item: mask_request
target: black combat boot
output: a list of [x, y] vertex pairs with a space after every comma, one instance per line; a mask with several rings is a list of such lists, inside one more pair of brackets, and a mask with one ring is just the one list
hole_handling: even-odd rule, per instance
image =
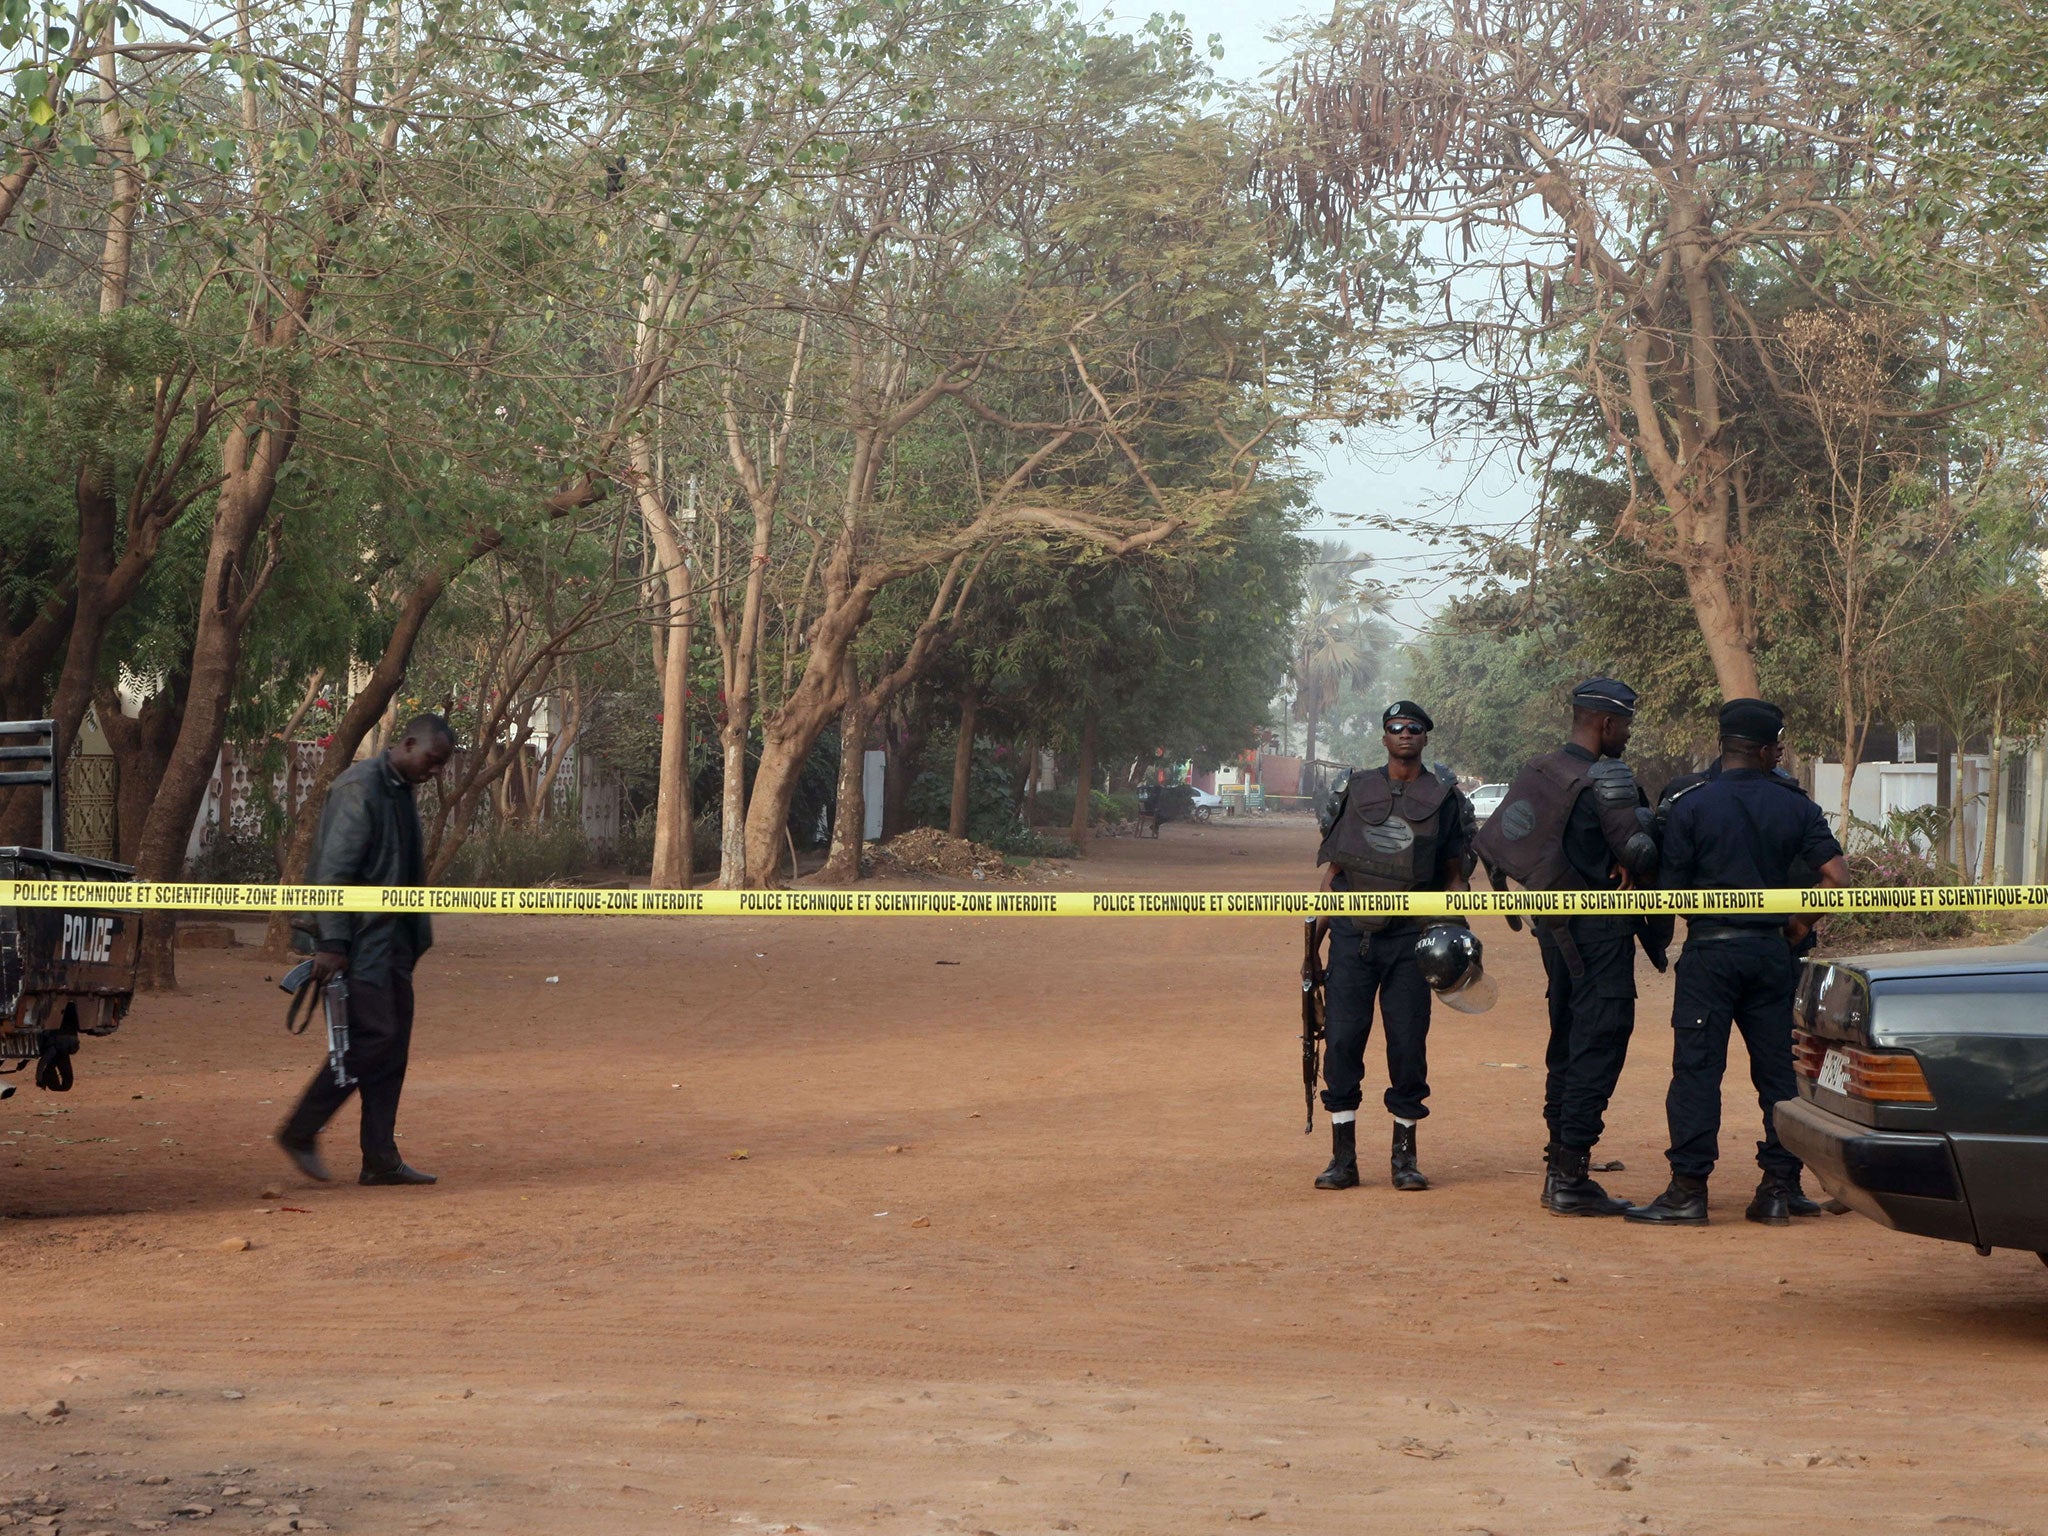
[[1417, 1134], [1415, 1125], [1404, 1125], [1396, 1121], [1392, 1130], [1391, 1175], [1393, 1187], [1401, 1191], [1421, 1191], [1430, 1188], [1429, 1180], [1420, 1171], [1417, 1165]]
[[1803, 1190], [1800, 1176], [1796, 1174], [1789, 1179], [1779, 1179], [1780, 1186], [1785, 1191], [1788, 1213], [1794, 1217], [1817, 1217], [1826, 1213], [1823, 1205], [1809, 1197]]
[[1761, 1179], [1753, 1198], [1745, 1211], [1745, 1219], [1767, 1225], [1786, 1226], [1791, 1224], [1791, 1199], [1797, 1185], [1790, 1185], [1776, 1176], [1767, 1174]]
[[1556, 1155], [1559, 1149], [1553, 1140], [1545, 1145], [1542, 1155], [1544, 1174], [1539, 1202], [1545, 1207], [1549, 1206], [1557, 1184]]
[[1575, 1216], [1620, 1216], [1629, 1209], [1626, 1202], [1612, 1197], [1587, 1174], [1591, 1155], [1587, 1149], [1574, 1149], [1560, 1146], [1553, 1151], [1550, 1162], [1551, 1186], [1545, 1205], [1553, 1214]]
[[1675, 1173], [1667, 1189], [1647, 1205], [1629, 1208], [1625, 1214], [1629, 1221], [1653, 1224], [1676, 1225], [1703, 1225], [1708, 1223], [1707, 1180]]
[[1352, 1121], [1332, 1124], [1333, 1155], [1330, 1163], [1314, 1182], [1317, 1189], [1334, 1190], [1356, 1187], [1360, 1183], [1356, 1155], [1356, 1124]]

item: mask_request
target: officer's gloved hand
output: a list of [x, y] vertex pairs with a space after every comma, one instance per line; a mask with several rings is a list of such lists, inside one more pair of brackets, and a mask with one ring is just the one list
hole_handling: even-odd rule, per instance
[[1675, 934], [1675, 917], [1645, 917], [1637, 920], [1636, 931], [1645, 955], [1657, 972], [1664, 973], [1669, 969], [1669, 946]]

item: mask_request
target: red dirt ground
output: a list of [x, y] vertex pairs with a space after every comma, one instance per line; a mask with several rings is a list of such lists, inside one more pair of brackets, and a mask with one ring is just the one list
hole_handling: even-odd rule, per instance
[[[424, 1192], [295, 1181], [265, 1139], [312, 1064], [255, 949], [185, 952], [182, 995], [142, 999], [119, 1037], [89, 1044], [68, 1099], [26, 1092], [0, 1111], [0, 1523], [81, 1535], [202, 1522], [207, 1530], [916, 1533], [1491, 1532], [1506, 1536], [1883, 1532], [1890, 1536], [2048, 1529], [2048, 1273], [2035, 1258], [1907, 1239], [1850, 1216], [1767, 1230], [1743, 1222], [1754, 1104], [1734, 1066], [1714, 1226], [1678, 1233], [1547, 1217], [1536, 1205], [1542, 1004], [1531, 939], [1484, 927], [1504, 999], [1487, 1017], [1441, 1016], [1423, 1154], [1435, 1191], [1398, 1196], [1381, 1182], [1374, 1120], [1367, 1188], [1318, 1194], [1325, 1131], [1303, 1138], [1295, 1037], [1298, 930], [1292, 920], [455, 920], [423, 967], [405, 1150], [444, 1181]], [[1171, 828], [1159, 843], [1097, 843], [1076, 882], [1135, 888], [1297, 888], [1310, 883], [1311, 829], [1284, 823]], [[1638, 1045], [1602, 1152], [1628, 1161], [1609, 1186], [1643, 1199], [1660, 1186], [1668, 984], [1646, 969]], [[69, 1413], [45, 1426], [16, 1413], [57, 1398]], [[351, 1172], [352, 1112], [329, 1142]]]

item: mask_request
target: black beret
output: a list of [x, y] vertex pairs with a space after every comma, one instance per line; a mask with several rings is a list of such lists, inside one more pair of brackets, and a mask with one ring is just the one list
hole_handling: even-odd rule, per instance
[[1383, 711], [1382, 720], [1383, 728], [1393, 720], [1399, 718], [1411, 719], [1421, 724], [1425, 731], [1433, 731], [1433, 721], [1427, 712], [1419, 705], [1409, 700], [1403, 699], [1391, 704]]
[[1636, 712], [1638, 696], [1634, 690], [1624, 683], [1608, 677], [1594, 677], [1581, 682], [1572, 692], [1571, 699], [1575, 708], [1633, 717]]
[[1784, 726], [1784, 714], [1779, 706], [1764, 700], [1741, 698], [1728, 701], [1721, 706], [1718, 715], [1720, 733], [1725, 737], [1768, 744], [1781, 740]]

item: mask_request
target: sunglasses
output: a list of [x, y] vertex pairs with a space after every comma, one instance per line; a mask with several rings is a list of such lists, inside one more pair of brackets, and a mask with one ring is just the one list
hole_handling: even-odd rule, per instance
[[1428, 729], [1419, 723], [1402, 720], [1395, 720], [1387, 724], [1384, 728], [1387, 734], [1424, 736], [1428, 734]]

